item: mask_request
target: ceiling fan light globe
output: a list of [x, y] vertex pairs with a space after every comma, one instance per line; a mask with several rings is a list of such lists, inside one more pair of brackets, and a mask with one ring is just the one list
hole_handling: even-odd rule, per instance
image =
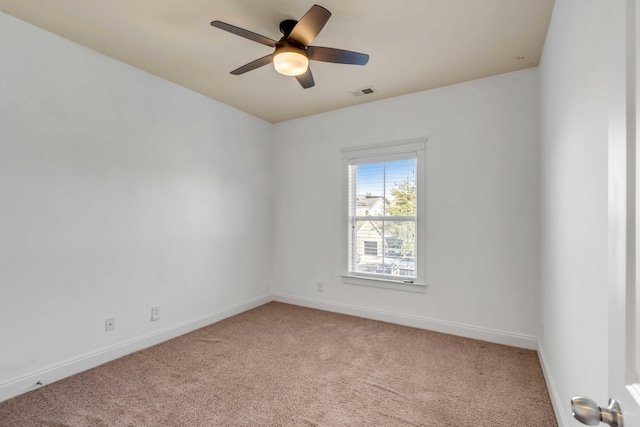
[[273, 60], [274, 67], [278, 73], [288, 76], [296, 76], [304, 74], [307, 70], [309, 61], [306, 55], [295, 51], [282, 51], [284, 52], [279, 52], [274, 55]]

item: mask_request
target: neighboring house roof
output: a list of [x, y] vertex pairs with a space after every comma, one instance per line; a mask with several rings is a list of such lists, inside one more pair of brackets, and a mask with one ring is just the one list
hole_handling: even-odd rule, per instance
[[374, 205], [382, 199], [382, 196], [357, 195], [357, 203], [359, 207], [366, 207], [370, 209]]
[[384, 215], [384, 206], [389, 205], [389, 201], [385, 197], [381, 196], [367, 195], [357, 195], [357, 205], [358, 215]]
[[373, 223], [375, 222], [369, 221], [362, 221], [359, 226], [358, 228], [358, 232], [361, 232], [366, 230], [373, 231], [378, 234], [380, 238], [384, 238], [382, 231], [382, 230]]
[[369, 207], [370, 207], [380, 200], [383, 200], [387, 206], [390, 202], [385, 197], [376, 195], [358, 195], [357, 198], [358, 205], [365, 205]]

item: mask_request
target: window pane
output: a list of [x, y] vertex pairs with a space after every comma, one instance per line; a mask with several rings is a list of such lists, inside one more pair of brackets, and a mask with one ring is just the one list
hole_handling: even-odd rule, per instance
[[356, 176], [356, 216], [381, 216], [385, 215], [385, 201], [383, 197], [385, 190], [384, 176], [385, 174], [385, 167], [384, 163], [376, 163], [372, 164], [363, 164], [355, 166]]
[[357, 221], [355, 235], [355, 243], [356, 253], [353, 260], [352, 271], [357, 272], [415, 277], [415, 221]]
[[383, 258], [383, 225], [382, 221], [357, 221], [355, 236], [355, 242], [357, 253], [353, 261], [354, 265], [353, 270], [358, 272], [375, 273]]
[[388, 215], [401, 216], [414, 216], [416, 211], [416, 185], [416, 162], [414, 158], [410, 160], [404, 160], [389, 162], [385, 163], [386, 177], [387, 199], [389, 203], [387, 210]]
[[414, 216], [416, 203], [415, 197], [416, 171], [416, 159], [411, 159], [365, 164], [359, 164], [352, 167], [355, 171], [356, 215], [361, 216], [382, 216], [386, 215], [401, 216]]
[[411, 277], [415, 277], [415, 257], [416, 249], [415, 228], [415, 221], [385, 221], [385, 241], [386, 249], [384, 262], [387, 264], [393, 264], [398, 266], [398, 275]]

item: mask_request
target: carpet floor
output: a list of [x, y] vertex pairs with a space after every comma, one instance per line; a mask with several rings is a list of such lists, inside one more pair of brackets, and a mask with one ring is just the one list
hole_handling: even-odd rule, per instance
[[35, 426], [408, 426], [494, 427], [557, 426], [536, 351], [522, 349], [360, 318], [273, 302], [161, 344], [151, 347], [0, 403], [0, 426], [22, 427]]

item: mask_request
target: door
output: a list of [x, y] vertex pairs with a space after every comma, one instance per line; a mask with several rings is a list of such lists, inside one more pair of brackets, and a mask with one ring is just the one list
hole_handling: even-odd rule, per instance
[[[638, 60], [640, 56], [640, 12], [637, 5], [640, 0], [617, 0], [609, 3], [612, 10], [610, 25], [610, 33], [609, 78], [610, 82], [609, 99], [603, 101], [609, 103], [608, 165], [608, 223], [609, 316], [608, 340], [601, 343], [608, 346], [608, 372], [608, 392], [610, 397], [618, 402], [623, 415], [624, 427], [640, 427], [640, 230], [640, 197], [636, 194], [640, 187], [640, 174], [638, 157], [640, 150], [636, 150], [636, 130], [640, 124], [636, 104], [640, 85]], [[589, 401], [583, 400], [576, 405], [574, 412], [581, 412], [586, 421], [600, 411], [588, 415]], [[611, 418], [607, 414], [607, 402], [596, 402], [604, 411], [604, 418]], [[579, 425], [577, 421], [572, 420], [569, 425]], [[597, 425], [599, 421], [594, 421], [589, 425]]]
[[[636, 130], [638, 121], [636, 106], [638, 79], [637, 54], [640, 43], [636, 28], [640, 28], [636, 4], [638, 0], [620, 0], [609, 3], [613, 9], [611, 25], [610, 74], [608, 164], [609, 240], [608, 244], [609, 290], [608, 308], [609, 312], [608, 360], [609, 396], [620, 403], [625, 427], [640, 426], [640, 328], [640, 303], [640, 292], [638, 271], [640, 250], [636, 250], [638, 239], [640, 209], [635, 208], [640, 200], [636, 195], [640, 175], [637, 171]], [[596, 402], [603, 408], [607, 406], [607, 402]]]

